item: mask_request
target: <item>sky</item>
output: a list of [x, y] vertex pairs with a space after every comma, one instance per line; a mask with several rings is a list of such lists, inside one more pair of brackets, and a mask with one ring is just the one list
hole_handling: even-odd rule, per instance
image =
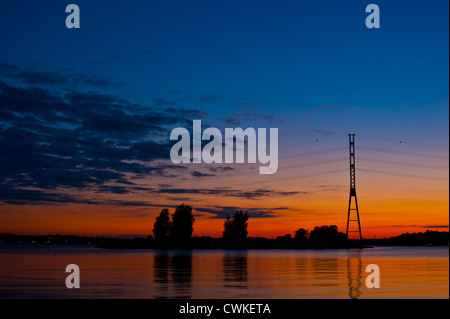
[[[164, 207], [173, 210], [181, 203], [192, 205], [195, 214], [194, 235], [221, 236], [225, 217], [239, 210], [249, 211], [249, 236], [274, 237], [322, 225], [336, 225], [345, 232], [349, 192], [349, 164], [348, 133], [356, 134], [356, 185], [363, 238], [378, 238], [428, 230], [448, 230], [449, 218], [448, 177], [449, 155], [449, 36], [448, 1], [374, 1], [380, 8], [380, 29], [368, 29], [365, 24], [367, 2], [361, 1], [76, 1], [80, 9], [80, 29], [66, 29], [66, 1], [0, 1], [0, 232], [23, 234], [151, 235], [154, 219]], [[279, 158], [278, 172], [270, 175], [258, 175], [259, 164], [175, 164], [170, 159], [170, 131], [179, 126], [192, 131], [192, 120], [202, 120], [203, 128], [278, 128]]]

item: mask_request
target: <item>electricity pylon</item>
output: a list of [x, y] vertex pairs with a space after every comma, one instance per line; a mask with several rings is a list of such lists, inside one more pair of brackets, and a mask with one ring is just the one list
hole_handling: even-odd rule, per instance
[[[359, 236], [361, 247], [363, 242], [362, 239], [361, 227], [359, 213], [357, 198], [356, 193], [355, 170], [355, 141], [354, 143], [355, 134], [348, 134], [349, 136], [350, 170], [350, 190], [348, 210], [346, 237], [348, 240], [348, 232], [359, 232]], [[349, 222], [358, 222], [358, 230], [354, 231], [349, 231]], [[356, 211], [356, 219], [351, 219], [351, 211]], [[352, 198], [354, 199], [355, 206], [356, 207], [352, 208]]]

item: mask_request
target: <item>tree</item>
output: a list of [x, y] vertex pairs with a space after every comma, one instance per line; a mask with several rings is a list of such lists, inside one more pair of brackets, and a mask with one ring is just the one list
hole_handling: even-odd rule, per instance
[[248, 212], [242, 213], [244, 212], [240, 211], [234, 214], [233, 218], [227, 217], [224, 223], [224, 227], [223, 236], [224, 239], [237, 240], [242, 240], [246, 238], [248, 233], [247, 229], [248, 225]]
[[346, 241], [346, 237], [344, 233], [338, 231], [338, 227], [335, 225], [328, 226], [316, 226], [312, 232], [311, 230], [310, 236], [310, 240], [313, 245], [323, 247], [336, 247], [345, 245]]
[[192, 213], [192, 206], [182, 204], [176, 208], [175, 212], [172, 216], [172, 226], [171, 237], [177, 242], [182, 243], [191, 239], [193, 231], [193, 224], [195, 219]]
[[304, 242], [305, 241], [308, 239], [309, 231], [302, 228], [299, 228], [295, 233], [295, 240]]
[[154, 224], [153, 232], [156, 240], [166, 240], [169, 238], [171, 231], [172, 227], [172, 223], [170, 220], [169, 212], [168, 209], [163, 209], [160, 213], [160, 214], [156, 219], [155, 223]]
[[226, 219], [224, 223], [224, 225], [223, 238], [228, 239], [232, 237], [233, 229], [233, 219], [229, 218], [231, 217], [227, 215]]

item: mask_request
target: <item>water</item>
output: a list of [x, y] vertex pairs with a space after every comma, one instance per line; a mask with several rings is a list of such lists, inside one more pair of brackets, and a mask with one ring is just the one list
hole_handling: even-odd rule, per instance
[[[449, 298], [449, 247], [379, 247], [361, 250], [260, 250], [238, 251], [206, 250], [182, 251], [134, 250], [108, 250], [91, 247], [0, 245], [0, 298], [215, 298], [387, 298]], [[80, 268], [81, 289], [67, 289], [65, 285], [66, 276], [65, 269], [68, 264], [77, 264]], [[380, 288], [366, 288], [366, 266], [370, 264], [377, 264], [380, 269]]]

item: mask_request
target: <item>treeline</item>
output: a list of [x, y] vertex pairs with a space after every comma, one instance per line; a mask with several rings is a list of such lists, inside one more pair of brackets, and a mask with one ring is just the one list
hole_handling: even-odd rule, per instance
[[386, 239], [385, 244], [392, 246], [423, 246], [427, 245], [438, 246], [448, 246], [450, 237], [449, 232], [445, 232], [433, 231], [428, 230], [424, 232], [412, 233], [404, 233], [398, 236]]
[[[289, 234], [272, 239], [260, 237], [248, 237], [248, 223], [249, 217], [248, 212], [238, 211], [232, 216], [228, 216], [224, 219], [222, 238], [215, 238], [204, 236], [200, 237], [192, 236], [195, 219], [190, 205], [180, 204], [171, 215], [168, 209], [163, 209], [156, 218], [152, 228], [153, 235], [149, 235], [145, 238], [124, 239], [118, 238], [71, 236], [63, 235], [32, 236], [5, 234], [0, 234], [0, 243], [22, 243], [50, 245], [54, 244], [67, 245], [73, 244], [86, 245], [95, 245], [101, 248], [173, 249], [313, 249], [362, 247], [361, 243], [357, 240], [347, 240], [345, 234], [339, 231], [337, 225], [329, 225], [317, 226], [311, 231], [300, 227], [293, 235]], [[364, 245], [397, 246], [407, 246], [442, 245], [447, 246], [449, 242], [449, 232], [427, 231], [423, 233], [405, 233], [399, 236], [383, 239], [364, 240]]]
[[51, 245], [55, 244], [60, 245], [96, 245], [109, 240], [113, 241], [113, 238], [99, 237], [78, 236], [74, 235], [62, 235], [58, 234], [52, 235], [20, 235], [5, 233], [0, 233], [0, 243], [25, 244], [34, 244]]
[[192, 237], [195, 219], [192, 213], [192, 207], [182, 204], [176, 208], [174, 213], [171, 216], [168, 209], [163, 209], [157, 217], [153, 225], [153, 236], [149, 235], [146, 239], [137, 238], [132, 240], [126, 240], [104, 241], [98, 246], [104, 248], [140, 248], [175, 249], [277, 249], [332, 248], [346, 248], [348, 245], [345, 234], [339, 231], [337, 226], [333, 225], [317, 226], [311, 231], [301, 228], [296, 231], [294, 237], [289, 234], [272, 239], [257, 237], [248, 238], [248, 212], [238, 211], [232, 216], [227, 216], [224, 222], [224, 227], [221, 238], [204, 237]]

